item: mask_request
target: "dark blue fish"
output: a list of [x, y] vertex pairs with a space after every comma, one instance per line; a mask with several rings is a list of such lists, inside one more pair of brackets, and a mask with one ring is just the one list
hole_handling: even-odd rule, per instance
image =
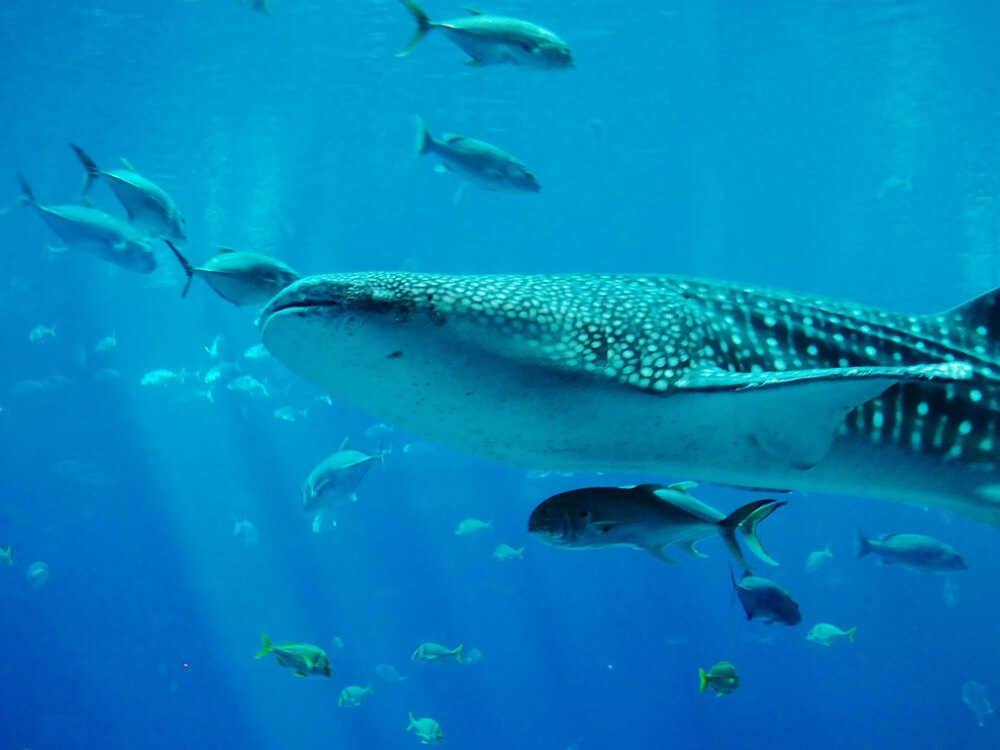
[[747, 616], [747, 620], [758, 619], [767, 624], [780, 623], [791, 626], [801, 623], [802, 617], [799, 606], [788, 591], [773, 581], [745, 572], [738, 583], [731, 570], [732, 584]]

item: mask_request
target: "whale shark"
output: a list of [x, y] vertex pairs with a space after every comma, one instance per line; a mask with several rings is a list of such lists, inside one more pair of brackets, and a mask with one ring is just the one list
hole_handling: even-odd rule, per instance
[[284, 366], [335, 396], [392, 423], [443, 444], [524, 467], [568, 471], [624, 471], [676, 476], [746, 488], [858, 495], [936, 506], [1000, 527], [1000, 289], [937, 315], [906, 315], [846, 301], [726, 282], [662, 275], [450, 275], [376, 272], [309, 276], [291, 285], [269, 302], [258, 319], [264, 345]]

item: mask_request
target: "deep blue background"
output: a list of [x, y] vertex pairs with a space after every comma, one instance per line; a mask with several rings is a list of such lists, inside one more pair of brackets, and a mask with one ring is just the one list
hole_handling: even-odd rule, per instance
[[[633, 550], [568, 553], [528, 540], [523, 526], [532, 506], [555, 491], [592, 483], [630, 483], [636, 476], [528, 478], [524, 472], [439, 449], [401, 452], [416, 436], [396, 434], [384, 469], [374, 468], [336, 530], [315, 536], [298, 505], [298, 488], [310, 469], [349, 435], [359, 448], [378, 448], [363, 432], [375, 420], [338, 403], [331, 407], [274, 362], [243, 362], [244, 371], [267, 380], [275, 397], [254, 403], [222, 390], [216, 404], [139, 386], [141, 374], [158, 367], [196, 371], [212, 364], [203, 349], [220, 333], [227, 361], [257, 342], [251, 311], [233, 309], [197, 279], [187, 300], [178, 298], [184, 276], [167, 255], [152, 278], [121, 272], [84, 255], [46, 253], [55, 239], [31, 211], [0, 218], [0, 546], [13, 545], [15, 567], [0, 566], [0, 749], [413, 747], [406, 711], [440, 720], [449, 746], [481, 750], [590, 748], [715, 747], [907, 750], [996, 747], [997, 721], [980, 728], [959, 697], [962, 682], [975, 678], [1000, 698], [996, 531], [941, 512], [870, 500], [798, 495], [763, 526], [762, 537], [784, 566], [774, 574], [800, 598], [806, 621], [797, 629], [748, 623], [730, 599], [726, 552], [718, 541], [701, 545], [712, 557], [671, 568]], [[70, 202], [82, 173], [66, 142], [79, 142], [104, 166], [124, 156], [171, 192], [187, 216], [192, 260], [203, 260], [217, 243], [272, 252], [305, 273], [398, 268], [446, 272], [628, 271], [694, 274], [813, 291], [918, 313], [943, 309], [1000, 284], [998, 12], [991, 2], [597, 2], [593, 0], [510, 0], [484, 10], [529, 18], [558, 31], [573, 47], [579, 67], [562, 75], [463, 67], [463, 54], [436, 33], [405, 60], [392, 57], [412, 35], [412, 20], [395, 0], [336, 3], [275, 0], [268, 19], [227, 0], [102, 1], [6, 0], [0, 8], [0, 197], [16, 196], [15, 172], [25, 173], [43, 203]], [[538, 196], [468, 192], [453, 206], [454, 179], [411, 157], [414, 115], [420, 113], [436, 134], [452, 131], [492, 141], [526, 161], [544, 186]], [[956, 576], [958, 606], [946, 606], [942, 579], [850, 559], [853, 529], [930, 532], [961, 548], [972, 569]], [[310, 640], [331, 650], [335, 678], [299, 680], [270, 661], [253, 661], [262, 630], [277, 640]], [[726, 700], [697, 694], [697, 670], [722, 658], [737, 664], [744, 687]], [[410, 664], [409, 653], [426, 639], [482, 650], [477, 666]], [[398, 686], [380, 683], [361, 709], [337, 709], [340, 687], [372, 680], [381, 661], [411, 676]], [[827, 650], [804, 640], [819, 620], [860, 627], [857, 643]], [[452, 530], [467, 515], [496, 521], [492, 536], [460, 540]], [[60, 374], [73, 382], [27, 395], [8, 391], [16, 382]], [[752, 496], [706, 485], [698, 497], [729, 510]], [[805, 555], [831, 542], [836, 556], [820, 574], [803, 571]], [[499, 563], [490, 554], [498, 542], [527, 546], [524, 562]], [[23, 576], [35, 559], [51, 566], [51, 580], [33, 592]], [[230, 530], [243, 517], [258, 525], [260, 544], [247, 547]], [[282, 423], [271, 412], [284, 404], [311, 408], [305, 421]], [[28, 333], [37, 324], [56, 325], [57, 339], [29, 344]], [[461, 13], [447, 3], [426, 1], [434, 19]], [[120, 346], [104, 355], [91, 347], [114, 330]], [[107, 211], [121, 210], [102, 185], [93, 196]], [[116, 383], [94, 381], [103, 366], [123, 373]]]

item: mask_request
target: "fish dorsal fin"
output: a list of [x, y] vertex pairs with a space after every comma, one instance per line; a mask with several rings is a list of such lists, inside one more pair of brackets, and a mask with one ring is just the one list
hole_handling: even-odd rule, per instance
[[1000, 344], [1000, 288], [996, 288], [948, 311], [945, 315], [968, 330], [986, 329], [978, 332], [990, 341]]
[[760, 459], [798, 470], [806, 470], [822, 461], [831, 447], [836, 432], [847, 413], [859, 405], [876, 397], [892, 386], [904, 382], [953, 382], [970, 380], [974, 367], [964, 362], [947, 363], [896, 367], [854, 367], [772, 372], [732, 372], [716, 368], [706, 368], [688, 372], [673, 384], [674, 393], [702, 393], [706, 402], [697, 410], [706, 421], [705, 429], [713, 429], [723, 421], [739, 433], [736, 437], [748, 441], [761, 452]]
[[667, 488], [677, 491], [687, 493], [691, 490], [697, 488], [698, 483], [693, 481], [683, 481], [670, 484]]
[[457, 143], [466, 140], [466, 136], [450, 133], [445, 133], [442, 137], [442, 142], [447, 143]]
[[482, 11], [470, 6], [463, 6], [463, 10], [472, 15], [483, 15]]
[[238, 251], [230, 246], [217, 246], [217, 254], [225, 254], [234, 253]]
[[120, 161], [123, 167], [128, 170], [133, 172], [137, 171], [133, 165], [129, 160], [124, 157], [120, 157]]
[[346, 449], [348, 445], [349, 441], [349, 437], [345, 437], [340, 445], [340, 446], [337, 451], [342, 451]]

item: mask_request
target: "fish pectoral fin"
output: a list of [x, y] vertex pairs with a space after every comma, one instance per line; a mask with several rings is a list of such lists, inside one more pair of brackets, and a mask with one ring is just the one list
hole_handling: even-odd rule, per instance
[[444, 163], [439, 163], [434, 166], [434, 172], [441, 174], [446, 174], [452, 172]]
[[465, 187], [466, 183], [462, 182], [458, 186], [453, 194], [452, 199], [453, 204], [458, 204], [464, 194]]
[[668, 485], [666, 488], [677, 491], [687, 493], [698, 486], [698, 483], [693, 481], [682, 481]]
[[973, 367], [967, 363], [955, 362], [902, 367], [856, 367], [758, 373], [725, 371], [715, 367], [687, 373], [673, 385], [677, 391], [710, 393], [724, 399], [717, 405], [726, 411], [730, 424], [739, 424], [749, 439], [769, 458], [795, 469], [806, 470], [823, 460], [845, 415], [859, 405], [874, 398], [897, 383], [934, 381], [945, 382], [965, 381], [973, 376]]
[[467, 67], [482, 67], [486, 65], [483, 61], [476, 59], [472, 59], [463, 64]]
[[679, 545], [680, 547], [694, 557], [699, 558], [708, 558], [708, 555], [704, 554], [700, 552], [695, 548], [696, 540]]
[[678, 564], [680, 562], [668, 556], [664, 551], [666, 545], [660, 545], [658, 546], [653, 546], [643, 548], [651, 555], [661, 561], [672, 564]]

